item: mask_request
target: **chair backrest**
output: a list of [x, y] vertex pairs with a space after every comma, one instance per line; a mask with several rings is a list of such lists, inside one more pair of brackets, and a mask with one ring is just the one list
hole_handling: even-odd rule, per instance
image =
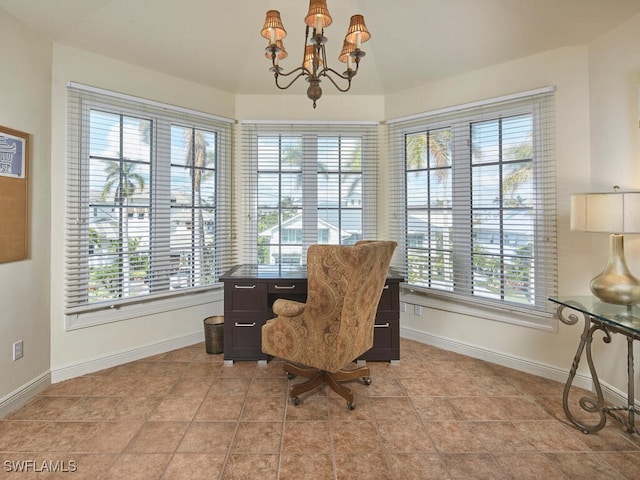
[[310, 246], [307, 253], [307, 268], [308, 288], [305, 317], [308, 321], [322, 325], [322, 347], [325, 351], [315, 353], [324, 358], [322, 369], [335, 372], [371, 348], [373, 344], [373, 333], [376, 312], [396, 243], [391, 241], [362, 241], [353, 246], [319, 245]]

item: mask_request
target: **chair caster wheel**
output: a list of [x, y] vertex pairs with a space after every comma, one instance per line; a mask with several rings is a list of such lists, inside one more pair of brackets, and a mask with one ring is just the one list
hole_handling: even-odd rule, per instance
[[292, 373], [287, 372], [286, 375], [288, 380], [292, 380], [297, 377], [296, 376], [296, 375]]
[[292, 403], [295, 407], [296, 406], [300, 404], [300, 398], [296, 396], [292, 398]]
[[349, 410], [353, 410], [357, 407], [356, 406], [354, 403], [350, 402], [349, 402], [348, 401], [347, 406]]
[[362, 380], [365, 385], [371, 385], [372, 381], [373, 380], [369, 377], [363, 377], [363, 379]]

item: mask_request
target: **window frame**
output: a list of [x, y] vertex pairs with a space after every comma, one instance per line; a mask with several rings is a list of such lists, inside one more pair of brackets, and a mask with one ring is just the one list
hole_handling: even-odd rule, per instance
[[[396, 199], [394, 210], [400, 221], [393, 222], [392, 228], [397, 238], [401, 239], [401, 252], [402, 264], [398, 268], [405, 273], [406, 282], [404, 286], [406, 294], [404, 301], [451, 312], [555, 331], [558, 325], [547, 297], [557, 290], [557, 274], [555, 208], [555, 162], [554, 153], [546, 150], [554, 143], [555, 123], [553, 108], [553, 88], [526, 93], [479, 102], [391, 121], [389, 127], [390, 156], [395, 165], [395, 174], [392, 197]], [[498, 118], [505, 118], [524, 114], [532, 116], [534, 132], [534, 152], [544, 152], [543, 156], [533, 160], [535, 174], [533, 181], [537, 199], [545, 198], [543, 205], [536, 203], [536, 208], [545, 208], [543, 213], [536, 212], [533, 220], [535, 227], [534, 256], [541, 261], [541, 265], [552, 270], [536, 276], [535, 282], [547, 282], [542, 289], [538, 283], [534, 289], [535, 301], [533, 306], [522, 305], [506, 301], [498, 301], [453, 291], [449, 292], [409, 283], [408, 272], [408, 254], [412, 237], [408, 234], [409, 216], [407, 192], [405, 136], [418, 133], [451, 127], [459, 156], [452, 152], [451, 170], [471, 168], [471, 130], [473, 123]], [[453, 209], [459, 209], [457, 215], [452, 213], [452, 231], [454, 255], [457, 269], [459, 261], [466, 265], [461, 269], [467, 272], [470, 280], [473, 267], [471, 260], [471, 233], [473, 229], [471, 199], [473, 195], [470, 172], [464, 175], [469, 183], [467, 198], [453, 197]], [[464, 151], [464, 144], [455, 140], [467, 136], [468, 148]], [[457, 219], [467, 217], [467, 221], [461, 225]], [[466, 250], [469, 262], [464, 260]]]
[[[362, 213], [362, 238], [375, 238], [377, 231], [377, 170], [378, 134], [376, 124], [370, 123], [329, 124], [319, 123], [304, 124], [269, 122], [241, 122], [242, 135], [243, 178], [249, 179], [244, 184], [243, 194], [246, 200], [247, 220], [244, 227], [243, 257], [247, 259], [247, 263], [257, 264], [259, 258], [258, 245], [258, 176], [258, 138], [263, 137], [276, 137], [281, 138], [300, 137], [302, 145], [301, 174], [302, 189], [302, 197], [300, 206], [302, 227], [301, 264], [306, 264], [306, 251], [309, 246], [319, 242], [319, 222], [325, 223], [321, 218], [319, 202], [318, 170], [319, 154], [318, 139], [324, 137], [337, 137], [347, 139], [357, 137], [362, 139], [361, 167], [358, 172], [362, 177], [362, 204], [359, 208]], [[340, 219], [344, 210], [354, 210], [339, 206]], [[330, 172], [342, 176], [341, 169]], [[281, 239], [279, 245], [291, 246], [293, 244], [284, 244]], [[286, 172], [290, 170], [280, 170]]]
[[[68, 140], [66, 211], [67, 219], [65, 245], [67, 254], [65, 292], [66, 329], [70, 330], [122, 320], [146, 314], [158, 313], [208, 303], [222, 298], [218, 277], [231, 266], [231, 247], [229, 243], [231, 223], [231, 181], [224, 178], [231, 172], [231, 120], [144, 99], [77, 84], [68, 84]], [[151, 121], [150, 140], [150, 162], [147, 194], [150, 203], [148, 237], [149, 259], [148, 276], [155, 272], [167, 277], [155, 287], [149, 282], [148, 293], [93, 302], [88, 298], [90, 256], [88, 240], [92, 210], [89, 182], [90, 142], [90, 111], [99, 111]], [[229, 209], [224, 214], [216, 217], [216, 234], [213, 238], [214, 250], [214, 281], [201, 286], [172, 290], [167, 272], [163, 273], [171, 262], [171, 252], [168, 245], [163, 257], [154, 258], [152, 250], [163, 250], [158, 242], [168, 243], [171, 236], [170, 227], [171, 193], [176, 187], [172, 185], [171, 135], [173, 126], [212, 132], [216, 139], [215, 152], [216, 189], [214, 202], [216, 210]], [[159, 240], [163, 232], [168, 238], [164, 241]]]

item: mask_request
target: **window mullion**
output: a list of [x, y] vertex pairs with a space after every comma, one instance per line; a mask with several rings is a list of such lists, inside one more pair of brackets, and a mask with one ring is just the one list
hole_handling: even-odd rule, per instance
[[170, 122], [156, 118], [154, 122], [151, 134], [152, 138], [152, 168], [151, 185], [152, 211], [150, 268], [152, 280], [150, 284], [150, 292], [157, 292], [169, 289], [171, 268], [170, 250], [171, 239], [169, 229], [171, 213], [171, 190], [170, 131], [171, 127]]
[[473, 214], [472, 210], [471, 153], [471, 131], [469, 122], [462, 121], [452, 124], [452, 173], [453, 177], [452, 186], [452, 227], [453, 263], [453, 291], [470, 295], [472, 289], [472, 274], [471, 270], [472, 260], [472, 222]]
[[318, 203], [317, 199], [318, 189], [318, 136], [306, 134], [303, 139], [302, 180], [302, 193], [303, 197], [302, 201], [303, 205], [302, 210], [303, 237], [302, 262], [306, 264], [306, 252], [309, 246], [318, 242]]

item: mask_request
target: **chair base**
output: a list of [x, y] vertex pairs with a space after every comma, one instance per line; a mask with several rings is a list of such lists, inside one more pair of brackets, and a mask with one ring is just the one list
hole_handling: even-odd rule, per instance
[[311, 390], [321, 385], [326, 384], [334, 391], [346, 400], [348, 408], [352, 410], [356, 407], [353, 401], [353, 392], [348, 388], [340, 383], [350, 381], [362, 378], [364, 385], [371, 385], [370, 371], [369, 367], [363, 366], [350, 370], [341, 369], [337, 372], [333, 373], [315, 368], [298, 366], [285, 361], [284, 368], [285, 373], [290, 380], [296, 376], [301, 376], [309, 380], [291, 387], [290, 396], [294, 405], [298, 405], [300, 401], [299, 395], [303, 393]]

